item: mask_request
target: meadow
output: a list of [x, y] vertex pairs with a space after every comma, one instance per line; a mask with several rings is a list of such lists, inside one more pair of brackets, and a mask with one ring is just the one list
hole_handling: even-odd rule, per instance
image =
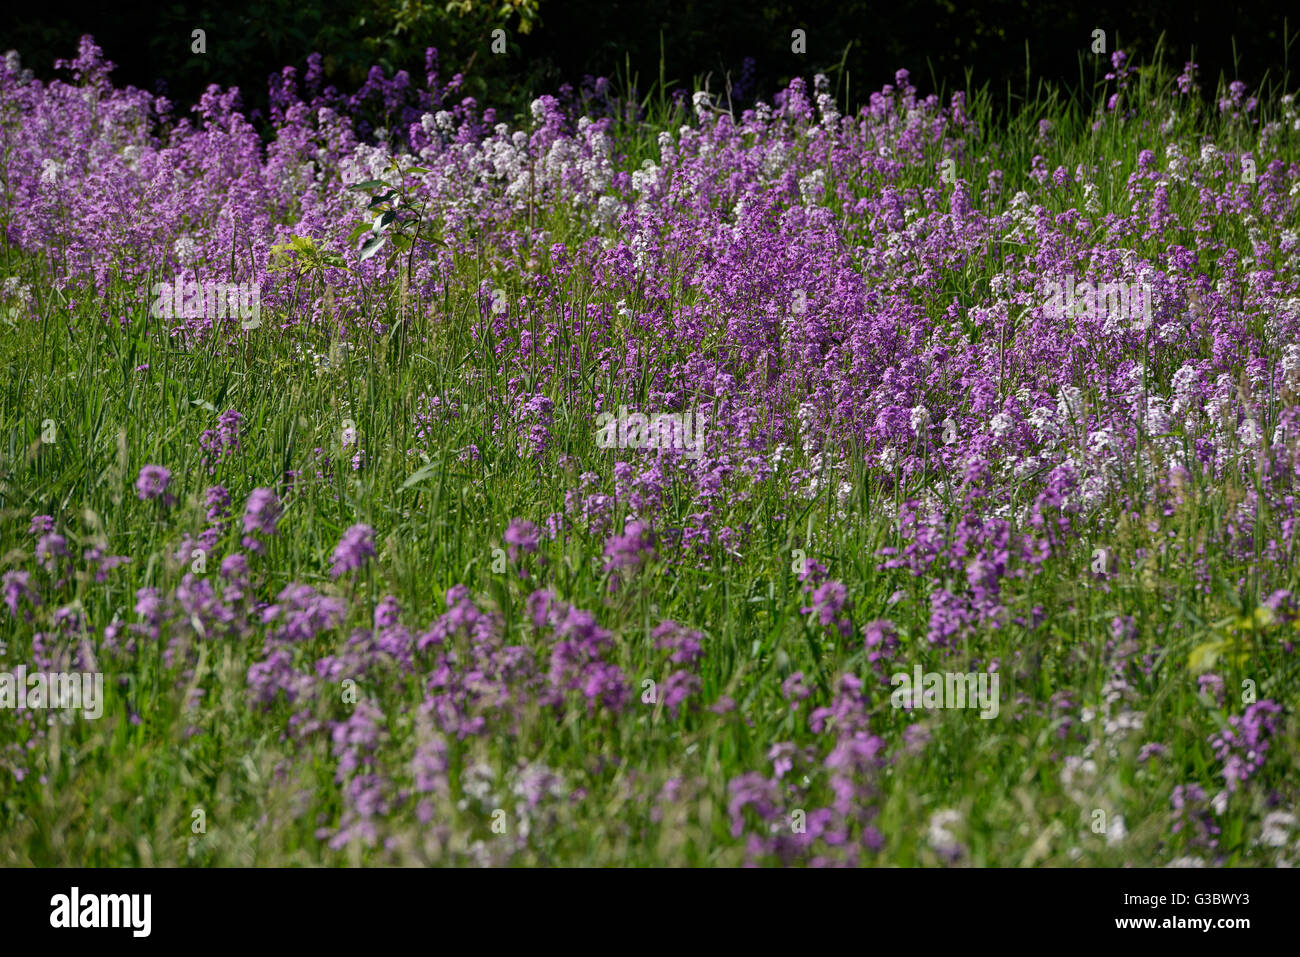
[[[817, 75], [742, 108], [713, 93], [634, 95], [602, 78], [534, 100], [529, 116], [499, 117], [428, 56], [425, 76], [372, 74], [355, 94], [321, 88], [319, 59], [273, 76], [270, 116], [245, 117], [236, 92], [213, 88], [193, 107], [113, 84], [110, 66], [88, 36], [58, 82], [36, 81], [12, 52], [0, 68], [3, 259], [0, 295], [0, 865], [1293, 866], [1300, 859], [1296, 529], [1300, 387], [1300, 114], [1293, 96], [1109, 55], [1105, 84], [1088, 99], [1039, 90], [1005, 109], [989, 89], [922, 96], [902, 71], [849, 114], [846, 93]], [[24, 673], [103, 675], [102, 713], [15, 697]]]

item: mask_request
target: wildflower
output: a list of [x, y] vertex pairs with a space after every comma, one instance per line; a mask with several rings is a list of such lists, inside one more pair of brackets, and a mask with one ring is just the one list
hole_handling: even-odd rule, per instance
[[539, 528], [533, 523], [523, 519], [516, 518], [511, 520], [503, 536], [504, 540], [509, 547], [511, 558], [516, 558], [519, 551], [530, 553], [536, 552], [540, 538]]
[[369, 557], [375, 557], [374, 532], [370, 526], [358, 523], [353, 525], [346, 530], [333, 552], [331, 574], [336, 579], [347, 572], [361, 568]]
[[66, 557], [69, 553], [66, 540], [63, 536], [56, 533], [50, 533], [41, 537], [35, 549], [35, 556], [37, 560], [47, 571], [54, 572], [56, 567], [58, 558]]
[[253, 490], [246, 503], [243, 519], [243, 545], [251, 551], [260, 552], [264, 546], [259, 540], [253, 537], [254, 533], [262, 535], [273, 535], [276, 531], [276, 524], [281, 513], [281, 508], [274, 491], [268, 488], [259, 487]]
[[141, 500], [146, 501], [156, 499], [164, 495], [171, 480], [171, 472], [163, 466], [155, 465], [145, 465], [140, 471], [135, 484], [138, 496]]
[[30, 572], [15, 570], [5, 573], [0, 583], [0, 588], [3, 592], [3, 599], [10, 611], [11, 616], [17, 617], [19, 600], [26, 600], [31, 606], [38, 606], [42, 603], [39, 596], [30, 586]]
[[231, 497], [228, 491], [221, 485], [217, 485], [208, 488], [205, 492], [205, 502], [207, 509], [206, 517], [210, 521], [216, 521], [228, 517], [228, 509], [231, 502]]

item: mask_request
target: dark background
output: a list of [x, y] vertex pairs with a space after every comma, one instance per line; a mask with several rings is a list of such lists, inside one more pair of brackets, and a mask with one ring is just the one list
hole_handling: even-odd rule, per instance
[[[1177, 71], [1192, 54], [1201, 65], [1203, 95], [1212, 97], [1219, 77], [1245, 80], [1254, 91], [1265, 78], [1280, 84], [1289, 65], [1284, 39], [1299, 54], [1300, 6], [1256, 1], [1188, 4], [1170, 2], [1066, 4], [1049, 0], [993, 0], [979, 5], [949, 0], [889, 4], [838, 0], [823, 2], [612, 0], [463, 0], [449, 13], [446, 0], [255, 0], [162, 4], [131, 0], [104, 5], [71, 1], [27, 9], [0, 27], [0, 50], [16, 49], [40, 78], [51, 77], [54, 58], [75, 56], [78, 36], [90, 32], [117, 67], [113, 79], [159, 92], [158, 80], [177, 104], [190, 104], [208, 83], [240, 87], [245, 108], [266, 107], [266, 76], [289, 64], [302, 69], [310, 51], [324, 54], [327, 80], [347, 94], [359, 87], [370, 64], [406, 69], [422, 84], [425, 46], [438, 47], [443, 81], [461, 69], [469, 76], [464, 91], [510, 115], [567, 80], [579, 87], [584, 75], [609, 76], [621, 90], [628, 71], [639, 76], [638, 89], [643, 96], [662, 72], [687, 93], [708, 72], [712, 91], [721, 91], [730, 72], [735, 100], [743, 104], [770, 96], [794, 75], [830, 74], [842, 104], [857, 105], [905, 66], [922, 94], [988, 83], [999, 101], [1026, 93], [1026, 54], [1033, 86], [1042, 80], [1087, 97], [1110, 64], [1089, 52], [1093, 28], [1106, 29], [1108, 52], [1120, 46], [1139, 59], [1151, 59], [1162, 34], [1165, 60]], [[510, 49], [505, 56], [490, 53], [490, 32], [496, 26], [508, 30]], [[795, 27], [807, 30], [807, 55], [792, 54], [790, 34]], [[207, 30], [207, 55], [191, 54], [191, 29]]]

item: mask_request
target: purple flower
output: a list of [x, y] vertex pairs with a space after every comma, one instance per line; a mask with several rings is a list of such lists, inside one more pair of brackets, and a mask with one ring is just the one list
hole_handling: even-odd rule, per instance
[[58, 558], [65, 557], [69, 554], [66, 539], [57, 533], [49, 533], [40, 538], [35, 550], [35, 556], [38, 561], [47, 571], [54, 573]]
[[664, 705], [673, 717], [677, 717], [679, 709], [688, 697], [699, 692], [701, 686], [699, 677], [687, 671], [676, 671], [665, 681], [663, 696]]
[[203, 464], [208, 468], [210, 473], [215, 471], [215, 464], [233, 455], [240, 450], [239, 427], [242, 417], [240, 413], [233, 409], [229, 409], [220, 414], [216, 430], [205, 430], [200, 436], [200, 446], [207, 454], [203, 458]]
[[275, 534], [275, 526], [281, 512], [280, 505], [273, 490], [269, 488], [260, 487], [254, 489], [247, 500], [243, 519], [243, 529], [246, 535], [257, 533], [265, 535]]
[[205, 490], [205, 502], [207, 509], [207, 520], [212, 521], [217, 521], [228, 517], [228, 509], [231, 502], [231, 497], [228, 491], [221, 485], [215, 485]]
[[863, 629], [864, 635], [864, 646], [869, 662], [874, 663], [892, 657], [898, 646], [898, 638], [892, 621], [885, 619], [870, 621]]
[[626, 526], [624, 534], [611, 536], [606, 542], [603, 555], [608, 559], [608, 566], [613, 569], [637, 568], [653, 549], [653, 534], [647, 524], [639, 521], [632, 521]]
[[349, 571], [361, 568], [369, 557], [375, 557], [374, 530], [366, 524], [355, 524], [346, 530], [332, 553], [332, 577], [337, 578]]
[[241, 553], [237, 552], [226, 557], [220, 565], [220, 576], [229, 581], [242, 580], [248, 576], [248, 566], [246, 557]]
[[834, 626], [843, 638], [847, 638], [852, 630], [848, 617], [840, 615], [848, 604], [847, 589], [841, 581], [831, 579], [826, 581], [813, 590], [811, 597], [812, 606], [801, 608], [801, 613], [815, 615], [822, 626]]
[[693, 664], [701, 657], [703, 636], [700, 632], [687, 629], [673, 620], [665, 620], [653, 629], [651, 635], [657, 649], [664, 650], [671, 649], [670, 662], [674, 664]]
[[729, 713], [735, 710], [736, 706], [736, 702], [730, 696], [722, 695], [718, 699], [708, 710], [718, 715]]
[[811, 689], [804, 684], [804, 673], [799, 670], [786, 677], [781, 686], [782, 695], [791, 703], [791, 710], [797, 710], [799, 703], [811, 696]]
[[504, 540], [510, 548], [511, 557], [516, 558], [519, 550], [530, 553], [537, 551], [540, 534], [538, 527], [531, 522], [520, 518], [511, 520], [503, 536]]
[[1215, 749], [1217, 758], [1224, 764], [1221, 774], [1225, 781], [1229, 792], [1235, 791], [1262, 766], [1270, 746], [1270, 739], [1276, 732], [1275, 716], [1281, 713], [1281, 707], [1268, 698], [1248, 705], [1244, 714], [1228, 717], [1229, 725], [1210, 738], [1210, 743]]
[[1126, 615], [1113, 618], [1111, 623], [1110, 630], [1113, 639], [1117, 642], [1133, 640], [1137, 633], [1136, 621], [1132, 616]]
[[775, 778], [780, 779], [786, 774], [793, 769], [796, 752], [796, 748], [794, 744], [787, 742], [773, 744], [769, 750], [767, 756], [773, 763], [773, 771]]
[[10, 611], [11, 616], [17, 617], [19, 600], [25, 599], [30, 605], [37, 606], [41, 605], [41, 599], [30, 586], [30, 572], [15, 570], [4, 573], [2, 581], [3, 599]]
[[171, 480], [171, 473], [167, 468], [157, 465], [145, 465], [140, 471], [135, 484], [138, 496], [143, 501], [153, 500], [163, 496]]
[[400, 624], [400, 605], [394, 596], [389, 595], [381, 599], [374, 609], [374, 624], [376, 629], [384, 629], [396, 627]]

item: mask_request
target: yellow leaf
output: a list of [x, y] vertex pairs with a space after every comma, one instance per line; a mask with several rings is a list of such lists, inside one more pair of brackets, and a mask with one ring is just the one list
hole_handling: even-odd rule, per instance
[[1188, 666], [1195, 674], [1207, 671], [1214, 667], [1224, 646], [1225, 642], [1221, 640], [1216, 640], [1204, 643], [1192, 650], [1188, 659]]

